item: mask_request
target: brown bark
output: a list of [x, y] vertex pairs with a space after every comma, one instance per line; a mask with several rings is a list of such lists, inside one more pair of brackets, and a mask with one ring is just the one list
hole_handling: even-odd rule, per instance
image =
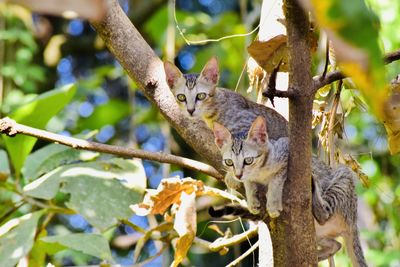
[[222, 180], [223, 176], [219, 172], [209, 165], [187, 158], [177, 156], [160, 152], [152, 152], [131, 148], [109, 145], [62, 135], [57, 134], [20, 124], [9, 118], [5, 117], [6, 118], [0, 118], [0, 132], [8, 135], [9, 136], [13, 136], [17, 134], [22, 134], [34, 137], [54, 143], [65, 145], [77, 149], [96, 151], [102, 153], [106, 153], [124, 157], [127, 158], [138, 158], [155, 161], [163, 163], [175, 164], [182, 167], [205, 173], [218, 179]]
[[311, 57], [309, 39], [309, 19], [295, 0], [284, 0], [284, 11], [286, 19], [289, 55], [289, 86], [293, 91], [294, 96], [289, 99], [289, 125], [290, 151], [288, 169], [288, 177], [285, 187], [285, 210], [275, 223], [276, 227], [272, 227], [272, 232], [274, 251], [274, 261], [276, 266], [312, 266], [317, 264], [316, 253], [315, 232], [311, 210], [311, 131], [312, 105], [314, 96], [311, 72]]
[[[157, 106], [161, 113], [191, 147], [209, 163], [219, 171], [223, 173], [221, 160], [219, 152], [214, 143], [214, 138], [212, 133], [202, 121], [195, 121], [189, 120], [183, 116], [179, 109], [173, 96], [169, 89], [165, 80], [165, 75], [162, 62], [143, 38], [122, 10], [116, 0], [108, 0], [109, 8], [105, 17], [99, 22], [91, 22], [97, 32], [104, 41], [109, 50], [113, 54], [130, 76], [153, 104]], [[269, 121], [270, 124], [277, 124], [279, 122]]]

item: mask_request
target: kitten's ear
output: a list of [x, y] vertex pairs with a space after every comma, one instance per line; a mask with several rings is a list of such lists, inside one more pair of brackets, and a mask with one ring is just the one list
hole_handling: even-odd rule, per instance
[[227, 129], [222, 125], [216, 122], [214, 122], [213, 126], [213, 130], [215, 138], [215, 142], [218, 147], [220, 148], [231, 139], [231, 135], [228, 129]]
[[166, 80], [168, 85], [171, 89], [173, 89], [177, 83], [183, 76], [183, 75], [181, 72], [175, 65], [168, 61], [165, 61], [164, 64], [164, 68], [166, 76]]
[[268, 136], [267, 134], [266, 123], [265, 119], [261, 116], [258, 116], [254, 121], [251, 126], [250, 131], [249, 129], [247, 140], [254, 142], [260, 145], [264, 145], [267, 141]]
[[216, 57], [212, 57], [206, 64], [200, 74], [200, 78], [204, 80], [209, 83], [214, 84], [212, 85], [217, 85], [219, 78], [219, 71], [218, 62]]

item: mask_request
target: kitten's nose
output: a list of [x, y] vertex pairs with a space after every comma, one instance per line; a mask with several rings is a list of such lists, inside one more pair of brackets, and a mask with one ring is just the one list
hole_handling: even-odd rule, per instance
[[240, 180], [242, 178], [243, 174], [244, 173], [239, 173], [241, 174], [235, 174], [236, 178]]
[[194, 115], [193, 114], [195, 110], [196, 109], [187, 109], [187, 110], [190, 115]]

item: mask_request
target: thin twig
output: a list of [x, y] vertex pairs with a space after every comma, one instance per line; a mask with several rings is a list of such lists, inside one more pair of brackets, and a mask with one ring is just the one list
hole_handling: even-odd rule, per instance
[[212, 243], [210, 244], [209, 249], [212, 251], [220, 251], [222, 248], [233, 245], [238, 244], [254, 236], [258, 233], [258, 227], [255, 227], [250, 229], [245, 232], [238, 234], [229, 238], [225, 238], [223, 237], [219, 238]]
[[158, 152], [151, 152], [130, 148], [115, 146], [89, 141], [61, 135], [42, 130], [17, 123], [13, 120], [7, 117], [0, 119], [0, 132], [9, 136], [13, 136], [17, 134], [22, 134], [27, 135], [51, 142], [65, 145], [77, 149], [87, 150], [116, 155], [128, 158], [136, 157], [137, 158], [178, 165], [187, 168], [205, 173], [218, 179], [222, 180], [223, 176], [215, 169], [210, 165], [190, 159], [169, 154]]
[[[322, 75], [315, 76], [313, 79], [313, 91], [315, 92], [320, 88], [335, 81], [347, 78], [345, 74], [344, 74], [340, 71], [333, 71], [329, 73], [327, 73], [325, 77]], [[392, 62], [400, 59], [400, 50], [398, 50], [393, 52], [387, 53], [384, 57], [384, 63], [387, 64], [392, 63]]]
[[239, 257], [227, 265], [226, 266], [226, 267], [230, 267], [235, 266], [241, 261], [245, 258], [252, 253], [253, 253], [254, 250], [258, 248], [259, 244], [259, 241], [258, 241], [244, 253]]

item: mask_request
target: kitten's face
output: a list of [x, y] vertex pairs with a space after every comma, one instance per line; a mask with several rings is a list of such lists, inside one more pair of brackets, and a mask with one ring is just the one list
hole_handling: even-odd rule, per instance
[[218, 64], [216, 58], [211, 58], [207, 63], [200, 74], [182, 74], [176, 66], [169, 62], [165, 62], [164, 66], [167, 82], [179, 106], [189, 118], [200, 118], [205, 110], [205, 103], [214, 95], [219, 77]]
[[246, 138], [240, 138], [232, 137], [229, 131], [223, 126], [215, 122], [213, 132], [214, 130], [215, 141], [221, 152], [224, 166], [227, 168], [227, 171], [231, 172], [237, 180], [244, 181], [260, 175], [260, 168], [264, 165], [268, 152], [266, 144], [267, 142], [267, 135], [265, 121], [262, 117], [258, 117], [253, 123]]

